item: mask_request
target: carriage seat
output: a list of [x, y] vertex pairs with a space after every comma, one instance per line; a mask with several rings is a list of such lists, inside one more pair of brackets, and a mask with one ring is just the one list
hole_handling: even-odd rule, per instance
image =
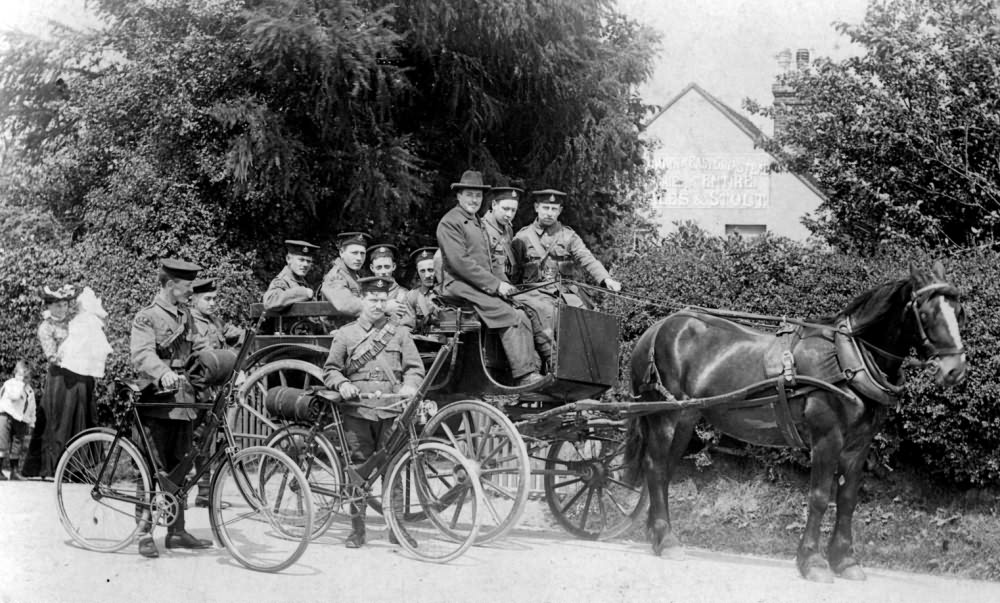
[[467, 332], [480, 330], [481, 324], [473, 305], [466, 300], [452, 296], [438, 295], [437, 302], [439, 308], [438, 323], [431, 331], [452, 333], [458, 331]]

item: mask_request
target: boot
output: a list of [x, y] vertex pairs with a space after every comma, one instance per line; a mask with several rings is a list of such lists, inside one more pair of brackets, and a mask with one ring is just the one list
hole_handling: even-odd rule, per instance
[[192, 549], [198, 549], [211, 548], [214, 546], [214, 542], [210, 540], [202, 539], [197, 538], [184, 530], [180, 529], [173, 532], [168, 533], [165, 542], [166, 548], [171, 549], [177, 548]]
[[20, 481], [25, 479], [23, 475], [20, 473], [19, 466], [19, 459], [11, 458], [10, 461], [10, 470], [9, 481]]
[[140, 536], [138, 544], [138, 551], [141, 556], [148, 558], [155, 558], [160, 557], [154, 539], [150, 533], [147, 533]]
[[366, 540], [366, 532], [365, 521], [366, 507], [363, 507], [359, 510], [352, 506], [352, 515], [351, 520], [352, 526], [352, 530], [345, 541], [345, 547], [353, 549], [359, 548], [365, 544]]

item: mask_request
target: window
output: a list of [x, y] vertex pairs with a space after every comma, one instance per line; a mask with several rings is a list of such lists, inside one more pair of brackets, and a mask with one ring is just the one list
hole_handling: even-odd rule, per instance
[[749, 224], [725, 224], [725, 235], [728, 237], [735, 234], [743, 238], [753, 238], [761, 235], [767, 230], [765, 225]]

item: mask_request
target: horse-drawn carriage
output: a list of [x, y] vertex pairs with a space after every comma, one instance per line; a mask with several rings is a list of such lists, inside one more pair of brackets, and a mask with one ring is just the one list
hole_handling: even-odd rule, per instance
[[[575, 401], [598, 398], [618, 381], [619, 330], [617, 317], [590, 310], [565, 306], [559, 307], [552, 365], [543, 380], [526, 387], [514, 387], [499, 337], [480, 323], [472, 309], [445, 306], [436, 327], [414, 337], [428, 370], [428, 397], [439, 407], [423, 429], [425, 436], [446, 439], [477, 463], [487, 499], [487, 510], [480, 532], [480, 542], [504, 536], [518, 521], [534, 486], [542, 486], [546, 501], [556, 520], [573, 534], [585, 538], [610, 538], [625, 532], [645, 507], [644, 489], [628, 486], [622, 478], [625, 420], [588, 411], [570, 412], [535, 422], [533, 416]], [[245, 366], [247, 376], [237, 393], [238, 406], [232, 420], [235, 435], [245, 444], [262, 443], [290, 420], [267, 406], [268, 392], [277, 387], [308, 389], [322, 385], [322, 369], [332, 337], [319, 332], [316, 323], [333, 312], [327, 302], [301, 302], [270, 321]], [[443, 346], [449, 359], [440, 370], [433, 370], [432, 361]], [[252, 313], [258, 317], [263, 307], [254, 305]]]
[[[894, 400], [904, 358], [916, 347], [935, 369], [938, 383], [947, 386], [963, 381], [966, 359], [959, 330], [964, 316], [957, 291], [947, 283], [940, 264], [931, 272], [912, 269], [910, 278], [889, 282], [859, 295], [831, 320], [816, 323], [703, 309], [681, 309], [649, 328], [637, 342], [631, 358], [631, 387], [640, 400], [597, 401], [617, 381], [619, 344], [617, 317], [566, 306], [559, 307], [554, 364], [544, 380], [523, 388], [512, 386], [499, 342], [466, 308], [448, 308], [439, 328], [419, 338], [428, 358], [438, 358], [426, 373], [427, 397], [441, 404], [422, 432], [428, 439], [445, 439], [475, 463], [488, 513], [480, 531], [481, 541], [500, 537], [516, 524], [527, 500], [532, 472], [542, 475], [546, 502], [561, 526], [584, 538], [610, 538], [627, 530], [649, 504], [647, 527], [656, 554], [680, 550], [667, 513], [667, 490], [671, 476], [698, 419], [704, 417], [722, 431], [751, 443], [810, 448], [813, 462], [808, 523], [796, 556], [802, 576], [823, 582], [835, 575], [858, 579], [865, 577], [851, 551], [851, 524], [863, 462], [888, 402]], [[273, 387], [307, 388], [320, 385], [329, 336], [308, 334], [308, 322], [332, 311], [326, 303], [299, 304], [276, 320], [272, 334], [262, 336], [247, 365], [233, 431], [250, 443], [264, 440], [287, 420], [270, 412], [265, 402]], [[837, 498], [837, 521], [826, 561], [818, 551], [819, 524], [834, 490]], [[747, 321], [788, 327], [767, 333], [744, 326]], [[626, 478], [626, 466], [645, 479], [641, 487]]]

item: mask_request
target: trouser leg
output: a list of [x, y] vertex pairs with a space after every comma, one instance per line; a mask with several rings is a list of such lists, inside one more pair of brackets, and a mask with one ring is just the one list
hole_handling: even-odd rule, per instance
[[528, 320], [523, 311], [518, 311], [520, 318], [519, 324], [501, 330], [501, 341], [509, 363], [512, 377], [516, 379], [537, 371], [541, 368], [539, 356], [534, 346], [533, 338]]
[[[554, 342], [553, 332], [551, 328], [546, 328], [537, 310], [529, 304], [525, 304], [520, 308], [524, 313], [528, 320], [533, 337], [535, 348], [543, 365], [551, 369], [553, 365], [553, 359], [555, 347]], [[546, 324], [552, 324], [551, 321]]]
[[[150, 417], [142, 420], [148, 431], [152, 445], [160, 463], [162, 471], [158, 475], [161, 480], [165, 478], [171, 483], [165, 484], [161, 483], [161, 489], [169, 489], [180, 484], [168, 477], [179, 468], [182, 460], [191, 447], [192, 421], [155, 418]], [[185, 527], [184, 501], [178, 501], [177, 516], [174, 522], [168, 529], [168, 534], [183, 531]]]

